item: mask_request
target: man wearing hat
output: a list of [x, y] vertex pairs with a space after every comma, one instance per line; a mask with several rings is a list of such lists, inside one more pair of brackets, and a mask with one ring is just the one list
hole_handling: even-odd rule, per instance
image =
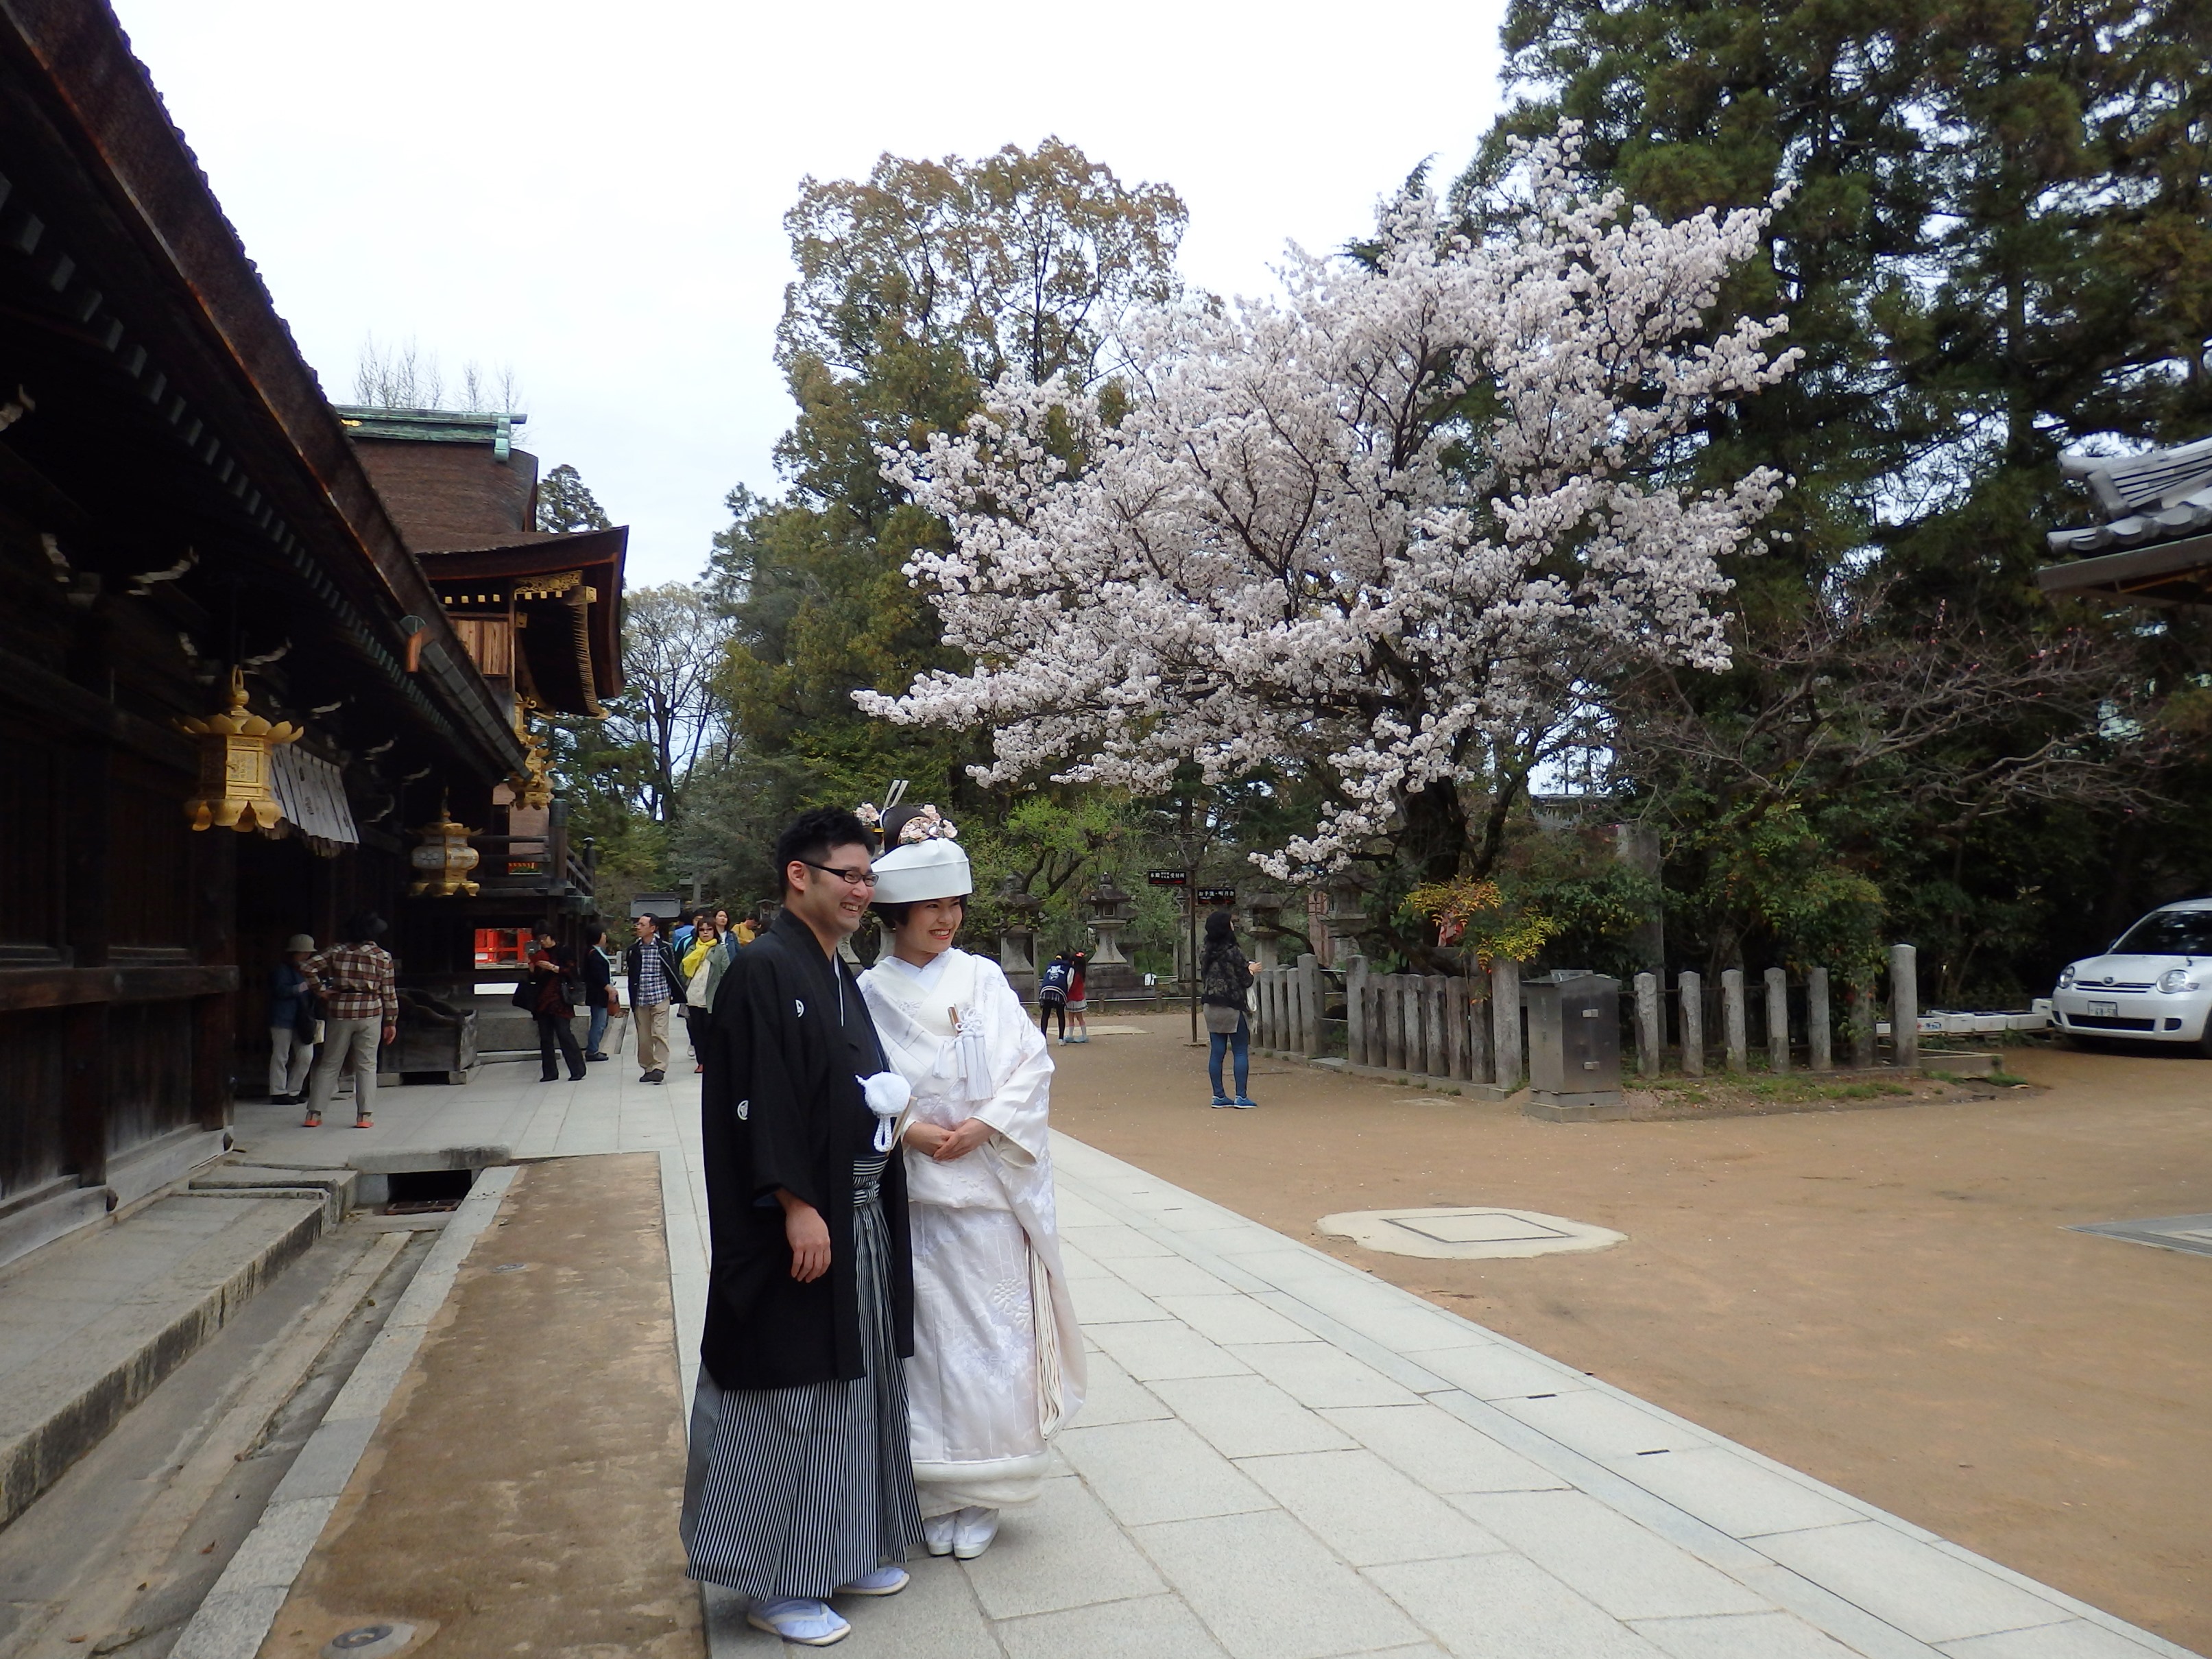
[[953, 947], [974, 884], [969, 860], [939, 814], [929, 807], [887, 834], [898, 842], [876, 863], [875, 909], [886, 931], [884, 951], [860, 981], [890, 1060], [914, 1091], [903, 1139], [915, 1285], [914, 1357], [906, 1364], [914, 1470], [929, 1553], [972, 1560], [992, 1545], [1001, 1510], [1036, 1502], [1048, 1469], [1048, 1441], [1079, 1407], [1085, 1389], [1084, 1346], [1056, 1237], [1048, 1135], [1048, 1091], [1053, 1068], [1044, 1042], [996, 962]]
[[750, 1623], [796, 1644], [829, 1645], [849, 1632], [831, 1597], [896, 1594], [908, 1581], [901, 1560], [922, 1534], [909, 1454], [902, 1358], [912, 1352], [912, 1282], [903, 1168], [894, 1150], [893, 1125], [908, 1091], [887, 1070], [866, 1003], [836, 951], [863, 920], [873, 888], [872, 835], [851, 812], [818, 808], [799, 816], [777, 842], [783, 908], [754, 945], [733, 956], [718, 986], [703, 1047], [702, 1149], [710, 1216], [711, 1265], [681, 1528], [692, 1577], [745, 1594]]
[[288, 940], [283, 956], [275, 965], [270, 974], [269, 1026], [271, 1048], [268, 1085], [271, 1103], [288, 1105], [301, 1104], [315, 1048], [315, 1027], [319, 1018], [316, 983], [305, 969], [316, 952], [313, 937], [299, 933]]

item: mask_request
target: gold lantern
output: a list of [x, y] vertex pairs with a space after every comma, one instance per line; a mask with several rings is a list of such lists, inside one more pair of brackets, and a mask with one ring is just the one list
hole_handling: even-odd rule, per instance
[[232, 670], [228, 711], [203, 717], [177, 720], [177, 726], [197, 739], [200, 752], [200, 774], [196, 794], [184, 804], [186, 817], [196, 832], [220, 825], [240, 832], [273, 830], [282, 821], [283, 811], [273, 789], [271, 757], [274, 748], [297, 741], [303, 730], [289, 722], [275, 723], [248, 711], [242, 666]]
[[411, 896], [451, 896], [457, 893], [473, 897], [479, 890], [478, 883], [468, 878], [468, 872], [478, 864], [480, 854], [469, 844], [469, 837], [478, 832], [452, 820], [447, 799], [441, 798], [440, 818], [420, 830], [421, 842], [410, 853], [410, 865], [421, 874], [408, 889]]

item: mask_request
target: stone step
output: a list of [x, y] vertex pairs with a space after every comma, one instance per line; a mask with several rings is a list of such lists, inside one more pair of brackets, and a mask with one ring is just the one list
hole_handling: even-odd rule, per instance
[[111, 1226], [39, 1251], [0, 1276], [0, 1526], [5, 1526], [308, 1247], [325, 1230], [331, 1200], [328, 1191], [301, 1189], [298, 1196], [186, 1194], [160, 1200]]

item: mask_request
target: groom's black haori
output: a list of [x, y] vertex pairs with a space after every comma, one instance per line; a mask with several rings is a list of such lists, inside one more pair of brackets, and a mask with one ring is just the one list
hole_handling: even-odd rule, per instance
[[[883, 1564], [899, 1561], [922, 1534], [910, 1460], [902, 1358], [913, 1353], [912, 1273], [902, 1159], [875, 1149], [876, 1122], [858, 1079], [886, 1069], [867, 1006], [852, 975], [791, 909], [732, 958], [717, 989], [705, 1049], [702, 1127], [713, 1256], [682, 1528], [694, 1576], [761, 1598], [822, 1598]], [[811, 1283], [796, 1280], [780, 1190], [813, 1207], [830, 1230], [830, 1268]], [[866, 831], [846, 814], [805, 817], [784, 839], [823, 824], [847, 857], [866, 860]], [[790, 857], [814, 866], [829, 857], [818, 838]]]

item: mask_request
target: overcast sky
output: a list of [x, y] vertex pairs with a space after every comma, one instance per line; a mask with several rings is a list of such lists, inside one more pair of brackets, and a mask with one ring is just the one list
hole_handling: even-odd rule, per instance
[[1250, 0], [1128, 0], [1114, 6], [735, 5], [688, 0], [486, 4], [475, 0], [114, 0], [125, 27], [329, 394], [349, 402], [363, 337], [416, 342], [455, 379], [464, 359], [514, 370], [540, 465], [574, 463], [617, 522], [629, 524], [632, 585], [695, 576], [735, 483], [776, 492], [770, 449], [793, 411], [770, 357], [790, 258], [781, 222], [802, 177], [861, 177], [879, 154], [971, 156], [1056, 133], [1130, 181], [1168, 182], [1192, 214], [1182, 262], [1187, 278], [1220, 293], [1260, 292], [1286, 239], [1324, 250], [1368, 228], [1375, 199], [1432, 154], [1447, 179], [1468, 159], [1497, 106], [1498, 0], [1399, 0], [1311, 11]]

